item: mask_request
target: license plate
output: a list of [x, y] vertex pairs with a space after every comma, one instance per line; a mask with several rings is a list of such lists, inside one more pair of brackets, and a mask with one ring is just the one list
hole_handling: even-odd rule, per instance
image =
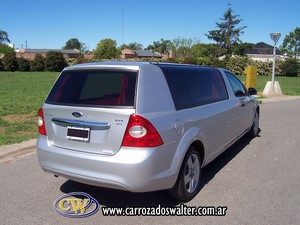
[[67, 138], [70, 140], [75, 140], [87, 142], [89, 141], [90, 133], [90, 128], [76, 127], [67, 127]]

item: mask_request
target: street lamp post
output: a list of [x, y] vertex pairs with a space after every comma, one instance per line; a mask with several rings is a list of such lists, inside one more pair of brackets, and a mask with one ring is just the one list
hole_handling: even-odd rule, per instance
[[275, 92], [274, 88], [275, 76], [275, 71], [276, 55], [276, 45], [279, 39], [280, 39], [281, 33], [270, 33], [270, 36], [274, 43], [273, 56], [273, 62], [272, 73], [272, 77], [271, 88], [273, 93]]
[[262, 94], [263, 96], [268, 97], [278, 96], [282, 95], [282, 93], [279, 82], [277, 81], [275, 81], [275, 69], [276, 49], [276, 45], [281, 35], [280, 33], [270, 33], [270, 36], [274, 43], [273, 56], [272, 76], [272, 80], [267, 82]]

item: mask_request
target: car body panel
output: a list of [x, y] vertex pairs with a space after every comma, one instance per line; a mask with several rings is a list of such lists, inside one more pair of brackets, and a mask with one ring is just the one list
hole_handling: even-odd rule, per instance
[[[99, 186], [139, 192], [153, 191], [173, 188], [176, 181], [185, 155], [191, 145], [197, 142], [203, 146], [202, 168], [209, 163], [236, 141], [251, 128], [255, 112], [259, 106], [256, 99], [252, 96], [236, 97], [225, 74], [223, 69], [214, 69], [219, 71], [226, 87], [228, 98], [224, 100], [189, 108], [177, 110], [174, 103], [169, 87], [163, 72], [157, 63], [123, 62], [104, 62], [78, 65], [67, 68], [64, 71], [74, 71], [91, 69], [96, 70], [133, 71], [137, 72], [137, 80], [135, 94], [135, 102], [133, 107], [109, 107], [75, 106], [44, 103], [43, 107], [46, 127], [47, 135], [39, 135], [37, 145], [38, 159], [43, 170], [58, 175], [80, 182]], [[140, 115], [149, 121], [155, 128], [163, 141], [163, 145], [152, 147], [122, 147], [122, 140], [131, 114]], [[68, 136], [67, 127], [90, 128], [90, 136], [88, 141], [70, 139]], [[203, 67], [192, 67], [196, 70]]]

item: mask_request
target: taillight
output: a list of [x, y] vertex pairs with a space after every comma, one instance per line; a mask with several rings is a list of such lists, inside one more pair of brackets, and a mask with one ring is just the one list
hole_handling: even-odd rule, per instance
[[43, 135], [47, 135], [44, 121], [44, 114], [42, 109], [41, 107], [38, 111], [38, 126], [39, 134]]
[[159, 134], [153, 125], [146, 119], [138, 115], [134, 114], [130, 116], [129, 120], [124, 136], [122, 143], [122, 146], [127, 147], [155, 147], [163, 144], [163, 142]]

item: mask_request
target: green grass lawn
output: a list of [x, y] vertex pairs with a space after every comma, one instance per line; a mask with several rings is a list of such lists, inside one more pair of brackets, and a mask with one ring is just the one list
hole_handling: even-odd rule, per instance
[[[282, 91], [284, 95], [300, 95], [300, 77], [286, 77], [276, 76], [275, 79], [275, 81], [279, 81]], [[257, 76], [257, 84], [256, 88], [258, 92], [263, 92], [265, 86], [267, 82], [267, 81], [271, 81], [271, 76]], [[246, 80], [246, 76], [242, 75], [238, 75], [240, 76], [237, 76], [240, 80], [244, 82]]]
[[[7, 144], [16, 143], [33, 138], [37, 137], [37, 110], [41, 107], [44, 100], [55, 80], [59, 74], [58, 72], [0, 72], [0, 80], [1, 78], [0, 87], [0, 146]], [[280, 83], [282, 90], [285, 95], [300, 95], [300, 77], [293, 78], [281, 77], [275, 77]], [[271, 80], [271, 77], [261, 76], [257, 76], [257, 91], [262, 92], [267, 81]], [[245, 76], [237, 76], [243, 81], [245, 81]]]
[[37, 137], [37, 111], [41, 106], [52, 85], [59, 74], [58, 72], [0, 72], [0, 145], [15, 143]]

